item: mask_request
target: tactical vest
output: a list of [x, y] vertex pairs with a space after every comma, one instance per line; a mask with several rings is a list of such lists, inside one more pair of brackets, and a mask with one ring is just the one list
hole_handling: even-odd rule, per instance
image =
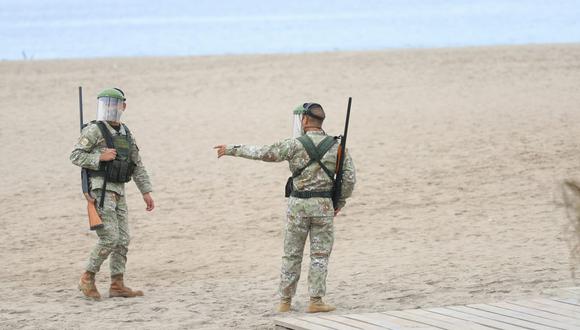
[[130, 132], [126, 125], [123, 124], [126, 134], [126, 135], [119, 134], [112, 136], [109, 130], [103, 122], [99, 121], [95, 123], [97, 124], [105, 140], [107, 148], [116, 149], [116, 157], [114, 160], [105, 162], [100, 162], [99, 170], [95, 171], [91, 171], [90, 175], [99, 176], [104, 176], [106, 182], [121, 183], [125, 183], [130, 181], [135, 168], [135, 164], [131, 159], [130, 155], [131, 153], [132, 137]]
[[294, 190], [293, 179], [301, 175], [304, 170], [315, 163], [318, 163], [323, 171], [328, 175], [332, 182], [334, 182], [334, 173], [327, 168], [321, 161], [324, 156], [336, 142], [336, 138], [327, 135], [316, 147], [312, 140], [308, 135], [304, 134], [297, 139], [301, 142], [308, 154], [310, 159], [306, 165], [293, 173], [291, 177], [288, 178], [285, 190], [285, 197], [308, 198], [317, 197], [332, 198], [332, 191], [298, 191]]

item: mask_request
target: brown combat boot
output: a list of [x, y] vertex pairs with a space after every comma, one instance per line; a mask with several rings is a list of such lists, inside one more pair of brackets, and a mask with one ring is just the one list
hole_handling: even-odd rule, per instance
[[289, 312], [291, 308], [291, 298], [289, 297], [283, 297], [285, 298], [281, 298], [280, 302], [277, 308], [277, 311], [282, 313], [287, 312]]
[[95, 285], [95, 273], [90, 272], [86, 270], [82, 275], [79, 281], [78, 287], [80, 291], [84, 294], [84, 296], [90, 299], [96, 300], [100, 300], [101, 296], [97, 289]]
[[111, 285], [109, 291], [109, 297], [113, 298], [114, 297], [123, 297], [127, 298], [131, 297], [142, 296], [144, 295], [142, 291], [138, 290], [133, 290], [129, 288], [124, 286], [123, 274], [119, 274], [111, 276]]
[[311, 297], [310, 299], [310, 303], [306, 310], [307, 313], [328, 312], [333, 311], [336, 309], [334, 306], [328, 305], [323, 302], [321, 297]]

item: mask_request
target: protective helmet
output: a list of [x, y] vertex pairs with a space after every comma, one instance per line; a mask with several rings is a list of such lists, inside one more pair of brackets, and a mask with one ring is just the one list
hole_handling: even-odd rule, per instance
[[293, 137], [296, 138], [304, 134], [304, 129], [302, 126], [302, 119], [304, 115], [306, 115], [320, 120], [324, 120], [324, 117], [321, 117], [314, 114], [311, 111], [313, 108], [318, 107], [322, 109], [321, 105], [317, 103], [304, 103], [293, 110]]
[[117, 88], [111, 88], [103, 90], [97, 97], [98, 102], [97, 111], [97, 121], [105, 121], [120, 122], [120, 118], [124, 110], [124, 104], [126, 99], [123, 91]]

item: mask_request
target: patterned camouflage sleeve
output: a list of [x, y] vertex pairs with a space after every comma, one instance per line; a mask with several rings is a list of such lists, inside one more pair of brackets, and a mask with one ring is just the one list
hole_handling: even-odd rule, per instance
[[152, 191], [152, 185], [148, 174], [142, 162], [142, 160], [139, 154], [139, 149], [133, 136], [133, 142], [131, 148], [131, 160], [133, 160], [136, 165], [135, 169], [133, 173], [132, 177], [141, 193], [144, 194]]
[[231, 156], [240, 157], [268, 162], [280, 162], [286, 160], [290, 160], [296, 151], [296, 143], [294, 139], [287, 139], [275, 143], [271, 145], [258, 146], [252, 145], [227, 145], [225, 154]]
[[100, 152], [99, 148], [95, 148], [99, 141], [98, 141], [101, 136], [97, 125], [90, 124], [82, 130], [81, 135], [72, 152], [70, 158], [73, 164], [85, 168], [95, 170], [99, 170], [99, 162]]
[[345, 160], [344, 167], [341, 196], [337, 204], [337, 208], [343, 208], [346, 204], [346, 199], [352, 195], [356, 181], [356, 173], [353, 161], [348, 151], [346, 154], [347, 156]]

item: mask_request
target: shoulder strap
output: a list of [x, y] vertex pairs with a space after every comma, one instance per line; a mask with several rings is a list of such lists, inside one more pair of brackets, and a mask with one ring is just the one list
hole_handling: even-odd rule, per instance
[[98, 126], [105, 140], [108, 149], [109, 148], [114, 148], [113, 140], [111, 135], [108, 129], [105, 124], [101, 121], [97, 121], [96, 123]]
[[[108, 129], [105, 124], [101, 121], [97, 121], [96, 124], [97, 124], [106, 143], [108, 149], [109, 148], [114, 148], [112, 137]], [[103, 183], [101, 197], [99, 204], [100, 207], [103, 208], [104, 204], [105, 195], [108, 178], [107, 174], [109, 166], [109, 162], [106, 162], [105, 169], [104, 168], [105, 174], [104, 173]]]
[[133, 141], [132, 139], [132, 135], [130, 131], [127, 126], [124, 123], [122, 124], [124, 128], [127, 135], [127, 139], [128, 139], [130, 145], [131, 145]]
[[[132, 150], [133, 140], [132, 135], [130, 131], [127, 126], [124, 123], [122, 124], [125, 130], [127, 139], [128, 141], [130, 150]], [[131, 151], [130, 151], [128, 156], [128, 160], [131, 161]]]
[[336, 142], [336, 140], [334, 137], [328, 136], [324, 138], [324, 140], [320, 142], [318, 146], [318, 150], [320, 157], [321, 160], [324, 155], [325, 155]]
[[314, 144], [310, 137], [305, 134], [299, 137], [298, 138], [298, 139], [304, 147], [306, 150], [309, 156], [311, 161], [315, 161], [319, 158], [319, 154], [317, 148]]
[[320, 142], [318, 146], [315, 146], [312, 140], [308, 135], [304, 134], [298, 138], [306, 150], [310, 158], [310, 161], [304, 167], [297, 171], [293, 174], [293, 178], [298, 176], [308, 167], [317, 161], [321, 167], [330, 178], [334, 181], [334, 173], [327, 168], [322, 162], [321, 160], [323, 157], [330, 149], [335, 143], [336, 141], [334, 137], [328, 136]]
[[330, 149], [335, 143], [336, 141], [333, 137], [327, 136], [324, 140], [319, 143], [318, 148], [318, 152], [320, 156], [318, 160], [318, 162], [321, 167], [325, 172], [331, 179], [332, 180], [334, 180], [334, 173], [327, 168], [321, 161], [323, 157]]

